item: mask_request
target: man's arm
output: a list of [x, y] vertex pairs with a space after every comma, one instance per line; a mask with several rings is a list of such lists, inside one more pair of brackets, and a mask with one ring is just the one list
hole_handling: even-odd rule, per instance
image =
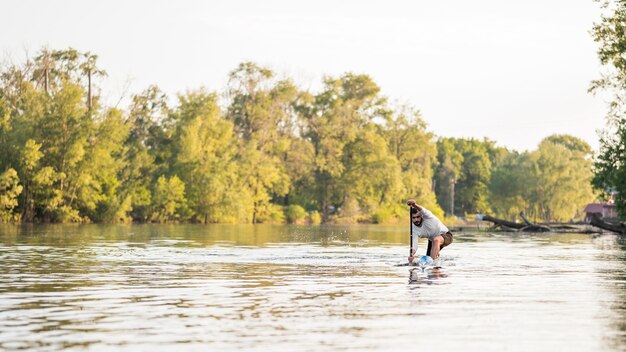
[[413, 208], [418, 210], [421, 214], [423, 218], [432, 218], [435, 216], [429, 210], [417, 204], [414, 199], [411, 199], [407, 201], [407, 205], [408, 205]]

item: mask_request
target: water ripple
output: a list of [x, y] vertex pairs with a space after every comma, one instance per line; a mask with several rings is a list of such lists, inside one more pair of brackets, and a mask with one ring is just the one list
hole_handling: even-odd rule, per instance
[[626, 242], [611, 236], [590, 237], [586, 235], [533, 236], [472, 233], [459, 234], [453, 245], [443, 251], [443, 269], [409, 272], [410, 268], [393, 266], [407, 259], [402, 229], [274, 227], [237, 227], [238, 235], [229, 227], [218, 227], [207, 233], [203, 227], [143, 227], [111, 227], [85, 228], [85, 235], [71, 241], [58, 229], [52, 234], [0, 235], [0, 349], [73, 350], [208, 350], [285, 351], [398, 350], [408, 346], [430, 348], [434, 337], [440, 350], [621, 350], [626, 342]]

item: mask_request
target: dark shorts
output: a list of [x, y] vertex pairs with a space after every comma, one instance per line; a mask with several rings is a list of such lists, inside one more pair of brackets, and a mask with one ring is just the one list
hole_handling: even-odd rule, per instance
[[[447, 232], [447, 233], [440, 235], [443, 237], [444, 241], [440, 248], [440, 250], [449, 245], [453, 242], [453, 236], [451, 232]], [[432, 244], [432, 241], [429, 240], [428, 242], [427, 255], [430, 256]]]
[[442, 249], [447, 246], [451, 244], [453, 241], [453, 236], [451, 232], [448, 232], [442, 235], [442, 236], [444, 239], [444, 241], [440, 249]]

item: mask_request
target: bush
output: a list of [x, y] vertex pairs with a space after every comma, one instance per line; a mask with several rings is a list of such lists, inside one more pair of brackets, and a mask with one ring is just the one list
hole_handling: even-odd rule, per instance
[[256, 219], [258, 223], [283, 223], [285, 219], [285, 215], [281, 206], [273, 204], [268, 204], [262, 207], [259, 207]]
[[286, 219], [288, 223], [297, 223], [301, 222], [306, 218], [307, 214], [306, 210], [302, 207], [299, 205], [289, 205], [287, 208], [285, 213]]
[[69, 206], [64, 205], [55, 210], [55, 221], [62, 223], [71, 223], [69, 222], [78, 223], [83, 223], [89, 222], [89, 218], [82, 218], [80, 215], [78, 210], [74, 209]]
[[317, 225], [321, 223], [321, 216], [318, 211], [314, 211], [309, 214], [309, 223], [312, 224]]
[[389, 208], [385, 207], [382, 207], [376, 211], [372, 216], [372, 221], [377, 224], [383, 224], [392, 222], [396, 220], [396, 215], [395, 215], [393, 210]]

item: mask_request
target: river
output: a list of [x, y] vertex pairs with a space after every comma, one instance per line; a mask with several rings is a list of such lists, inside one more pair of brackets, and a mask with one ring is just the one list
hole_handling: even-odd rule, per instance
[[[0, 225], [0, 350], [31, 349], [41, 351], [74, 350], [111, 351], [384, 351], [435, 349], [446, 351], [617, 351], [626, 349], [626, 239], [612, 235], [495, 233], [471, 231], [455, 233], [454, 243], [442, 251], [442, 269], [409, 272], [409, 268], [394, 266], [407, 260], [408, 242], [407, 226], [167, 225]], [[418, 252], [423, 254], [426, 243], [420, 242]]]

